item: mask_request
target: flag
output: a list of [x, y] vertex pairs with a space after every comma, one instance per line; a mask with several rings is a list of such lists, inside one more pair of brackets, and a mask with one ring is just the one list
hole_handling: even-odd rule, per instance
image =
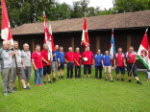
[[84, 18], [83, 29], [81, 43], [81, 45], [85, 46], [85, 47], [90, 45], [88, 32], [87, 25], [86, 18]]
[[147, 69], [150, 69], [150, 51], [148, 38], [147, 33], [148, 29], [146, 29], [144, 36], [140, 45], [137, 53], [137, 57], [144, 65]]
[[111, 37], [110, 48], [110, 55], [113, 57], [116, 52], [115, 44], [114, 33], [114, 29], [112, 29]]
[[1, 0], [2, 10], [2, 21], [1, 32], [1, 36], [2, 40], [7, 40], [11, 42], [12, 45], [13, 39], [11, 30], [10, 23], [9, 19], [6, 5], [5, 0]]
[[48, 52], [49, 56], [48, 54], [48, 59], [52, 61], [53, 57], [52, 59], [52, 51], [54, 51], [55, 50], [53, 37], [52, 33], [52, 29], [50, 24], [49, 23], [49, 28], [46, 21], [46, 16], [44, 13], [44, 33], [45, 37], [44, 40], [44, 44], [47, 44], [48, 46]]

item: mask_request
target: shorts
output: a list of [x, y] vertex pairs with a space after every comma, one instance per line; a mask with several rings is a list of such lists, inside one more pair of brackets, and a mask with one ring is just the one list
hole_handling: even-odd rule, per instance
[[111, 70], [112, 72], [111, 66], [104, 66], [104, 73], [106, 73], [111, 74]]
[[31, 67], [27, 67], [26, 65], [26, 69], [24, 69], [25, 78], [28, 83], [30, 81], [31, 73]]
[[84, 65], [84, 75], [89, 74], [91, 74], [91, 65]]
[[116, 68], [116, 74], [119, 74], [120, 71], [123, 76], [125, 73], [125, 67], [123, 65], [122, 67], [118, 66]]
[[52, 61], [52, 72], [56, 72], [58, 69], [58, 62], [56, 61]]
[[128, 63], [127, 62], [127, 66], [128, 76], [132, 76], [132, 72], [134, 76], [134, 77], [138, 77], [137, 71], [137, 67], [136, 64]]
[[64, 70], [64, 63], [60, 63], [60, 66], [58, 66], [58, 70]]
[[16, 68], [13, 68], [13, 81], [17, 80], [16, 79], [16, 75], [18, 75], [19, 74], [20, 75], [20, 79], [25, 79], [25, 75], [24, 71], [22, 67], [18, 67], [18, 74], [16, 72]]
[[45, 66], [43, 68], [43, 75], [46, 76], [46, 74], [50, 75], [51, 73], [51, 66], [49, 65]]

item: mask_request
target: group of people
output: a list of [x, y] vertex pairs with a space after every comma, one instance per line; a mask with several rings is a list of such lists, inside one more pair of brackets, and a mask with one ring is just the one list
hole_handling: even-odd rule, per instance
[[[133, 72], [135, 78], [137, 82], [137, 84], [142, 84], [139, 80], [137, 72], [137, 68], [135, 62], [137, 60], [136, 56], [136, 52], [135, 52], [133, 47], [130, 47], [128, 52], [125, 55], [122, 51], [122, 48], [118, 48], [118, 49], [117, 53], [113, 56], [109, 55], [109, 51], [105, 51], [105, 54], [102, 54], [100, 49], [98, 49], [96, 54], [94, 55], [89, 46], [86, 47], [84, 52], [81, 55], [80, 50], [81, 49], [77, 47], [74, 53], [72, 47], [68, 47], [68, 52], [65, 53], [62, 46], [55, 45], [55, 51], [52, 51], [52, 55], [50, 55], [50, 53], [48, 45], [46, 44], [43, 45], [43, 49], [41, 52], [41, 48], [40, 44], [35, 46], [35, 50], [32, 54], [29, 48], [29, 46], [26, 42], [23, 46], [23, 50], [21, 50], [20, 51], [18, 42], [16, 41], [13, 42], [14, 45], [12, 49], [11, 47], [11, 43], [8, 41], [3, 41], [3, 48], [0, 49], [0, 56], [2, 83], [3, 92], [5, 96], [10, 95], [8, 94], [14, 92], [17, 90], [15, 82], [16, 80], [16, 76], [18, 75], [23, 87], [23, 89], [30, 89], [30, 80], [32, 67], [33, 65], [34, 71], [34, 82], [36, 86], [39, 86], [48, 83], [52, 83], [56, 81], [56, 71], [58, 74], [58, 79], [63, 79], [64, 77], [64, 65], [66, 62], [67, 66], [67, 78], [73, 78], [73, 71], [75, 74], [75, 78], [81, 78], [81, 66], [83, 63], [84, 67], [84, 75], [85, 79], [86, 77], [90, 78], [92, 71], [92, 65], [95, 65], [95, 79], [102, 79], [102, 70], [104, 69], [105, 80], [109, 80], [107, 79], [110, 78], [109, 81], [113, 82], [112, 70], [112, 66], [113, 64], [116, 71], [116, 77], [117, 81], [122, 80], [120, 81], [124, 81], [125, 69], [127, 66], [128, 77], [128, 81], [131, 82], [131, 76]], [[52, 71], [52, 79], [51, 81], [50, 75]]]

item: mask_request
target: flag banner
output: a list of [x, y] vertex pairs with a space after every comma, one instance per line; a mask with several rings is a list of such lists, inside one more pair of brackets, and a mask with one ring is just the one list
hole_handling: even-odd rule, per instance
[[115, 53], [116, 53], [115, 43], [114, 34], [114, 30], [112, 29], [111, 37], [110, 48], [110, 54], [112, 57], [113, 58]]
[[84, 18], [83, 29], [81, 41], [81, 45], [85, 46], [86, 47], [90, 45], [89, 37], [88, 33], [87, 24], [86, 18]]
[[150, 58], [149, 53], [150, 55], [149, 43], [147, 33], [145, 32], [144, 36], [140, 45], [137, 53], [137, 57], [144, 65], [147, 69], [150, 69]]
[[2, 10], [2, 21], [1, 25], [2, 23], [1, 30], [1, 38], [4, 40], [8, 40], [12, 43], [10, 44], [13, 44], [13, 39], [11, 30], [10, 23], [8, 15], [8, 13], [6, 5], [5, 0], [1, 0]]
[[49, 24], [49, 28], [46, 21], [46, 16], [44, 13], [44, 32], [45, 38], [44, 39], [44, 43], [48, 45], [49, 51], [48, 49], [49, 56], [48, 54], [48, 59], [52, 61], [53, 57], [52, 59], [52, 51], [54, 51], [55, 50], [53, 37], [52, 33], [52, 29], [50, 23]]

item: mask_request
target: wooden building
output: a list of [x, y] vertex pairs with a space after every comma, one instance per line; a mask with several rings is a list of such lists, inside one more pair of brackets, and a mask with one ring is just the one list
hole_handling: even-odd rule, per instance
[[[95, 53], [97, 49], [101, 49], [101, 50], [103, 54], [105, 50], [109, 50], [110, 46], [111, 31], [113, 27], [115, 29], [114, 34], [115, 38], [116, 48], [121, 47], [122, 47], [124, 52], [126, 52], [129, 46], [131, 46], [131, 45], [135, 47], [135, 50], [138, 50], [139, 45], [144, 34], [146, 28], [150, 27], [150, 11], [141, 11], [137, 12], [133, 12], [116, 14], [100, 16], [87, 17], [87, 21], [90, 41], [91, 43], [91, 50]], [[82, 32], [83, 18], [77, 18], [75, 19], [71, 19], [52, 21], [50, 22], [52, 26], [53, 33], [54, 39], [55, 44], [57, 44], [61, 46], [64, 46], [65, 51], [67, 51], [68, 47], [71, 46], [74, 48], [76, 47], [80, 47], [82, 52], [84, 50], [83, 46], [81, 46], [81, 38]], [[18, 41], [19, 41], [20, 47], [21, 49], [23, 44], [24, 43], [28, 43], [30, 46], [30, 48], [33, 52], [35, 44], [39, 44], [42, 46], [44, 39], [44, 31], [43, 22], [38, 22], [40, 23], [36, 23], [24, 24], [22, 25], [12, 29], [14, 39]], [[138, 66], [142, 67], [142, 63]], [[148, 35], [150, 35], [150, 32], [148, 32]]]

